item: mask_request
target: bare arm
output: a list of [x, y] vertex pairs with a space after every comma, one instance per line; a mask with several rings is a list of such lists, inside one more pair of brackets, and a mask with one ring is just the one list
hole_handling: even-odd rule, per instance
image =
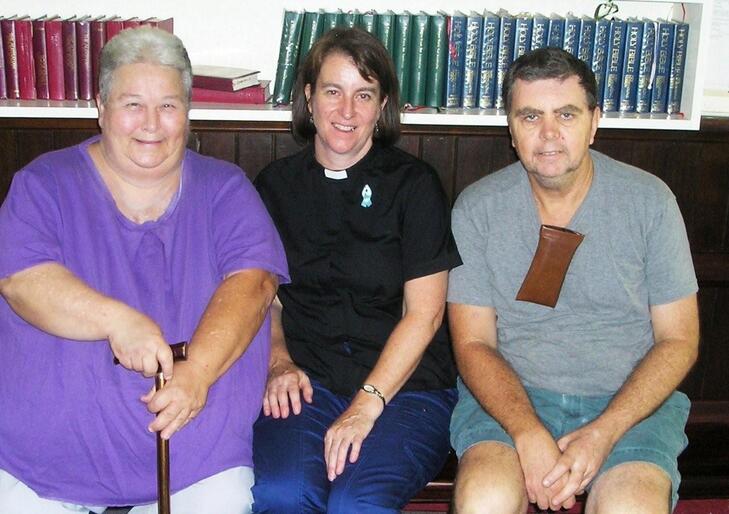
[[632, 427], [654, 412], [678, 386], [696, 361], [698, 354], [699, 330], [697, 296], [693, 294], [668, 304], [651, 306], [651, 314], [655, 343], [611, 401], [606, 410], [593, 422], [562, 438], [558, 443], [565, 455], [547, 478], [547, 482], [563, 474], [569, 474], [570, 478], [563, 494], [584, 488], [592, 480], [615, 443]]
[[66, 268], [58, 263], [43, 263], [26, 269], [0, 280], [0, 292], [15, 312], [29, 323], [55, 336], [80, 341], [95, 341], [107, 339], [114, 354], [126, 368], [141, 372], [146, 376], [153, 376], [160, 365], [167, 378], [172, 375], [172, 354], [157, 324], [145, 315], [122, 302], [96, 291]]
[[[443, 271], [430, 275], [407, 281], [404, 286], [404, 311], [403, 316], [390, 335], [375, 366], [366, 379], [366, 383], [372, 384], [389, 400], [394, 396], [413, 373], [436, 332], [442, 323], [447, 285], [447, 272]], [[350, 406], [331, 426], [325, 438], [325, 456], [328, 468], [328, 476], [331, 481], [343, 471], [348, 452], [350, 462], [356, 462], [362, 443], [369, 433], [376, 420], [383, 411], [383, 402], [375, 395], [359, 391], [354, 397]]]
[[159, 414], [150, 425], [151, 430], [161, 430], [163, 438], [169, 438], [173, 433], [198, 414], [204, 406], [209, 388], [223, 375], [244, 352], [258, 331], [275, 296], [278, 283], [274, 275], [264, 270], [252, 269], [238, 272], [227, 277], [218, 287], [212, 297], [190, 342], [187, 360], [176, 363], [174, 376], [161, 391], [144, 396], [150, 411]]

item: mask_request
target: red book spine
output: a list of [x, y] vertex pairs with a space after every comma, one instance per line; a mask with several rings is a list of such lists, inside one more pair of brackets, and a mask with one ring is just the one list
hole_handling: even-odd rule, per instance
[[173, 34], [174, 23], [173, 18], [169, 18], [162, 20], [155, 18], [149, 18], [142, 21], [141, 24], [155, 27], [166, 31]]
[[80, 100], [90, 100], [93, 98], [91, 53], [91, 42], [90, 21], [87, 19], [76, 20], [76, 44], [78, 71], [78, 79], [79, 83], [78, 94]]
[[123, 29], [140, 27], [141, 23], [141, 22], [138, 18], [134, 17], [136, 18], [131, 18], [123, 21]]
[[106, 20], [106, 41], [109, 41], [111, 39], [123, 29], [123, 21], [118, 17], [114, 17]]
[[74, 18], [62, 21], [63, 66], [64, 68], [64, 79], [65, 97], [69, 100], [79, 100], [78, 64], [78, 60], [76, 48], [76, 26]]
[[64, 69], [63, 56], [62, 20], [57, 19], [46, 20], [45, 26], [48, 78], [49, 98], [53, 100], [61, 100], [65, 99]]
[[2, 19], [0, 22], [0, 28], [2, 32], [5, 65], [7, 98], [12, 99], [20, 99], [19, 75], [18, 71], [16, 37], [14, 19]]
[[90, 22], [91, 63], [92, 71], [92, 85], [93, 97], [98, 93], [99, 85], [100, 57], [102, 48], [106, 42], [106, 27], [105, 22], [102, 18], [98, 18]]
[[268, 87], [262, 84], [249, 87], [233, 92], [206, 89], [194, 87], [192, 89], [192, 102], [198, 102], [223, 103], [242, 104], [265, 104], [267, 97]]
[[36, 91], [35, 68], [33, 50], [33, 32], [32, 21], [28, 18], [24, 18], [15, 21], [19, 86], [21, 99], [33, 100], [37, 98]]
[[46, 21], [43, 17], [39, 19], [33, 20], [32, 25], [33, 29], [32, 34], [34, 62], [35, 66], [36, 92], [37, 98], [42, 99], [49, 99], [50, 95], [49, 91], [48, 68], [46, 36]]
[[[0, 99], [4, 99], [7, 98], [7, 88], [6, 75], [5, 64], [4, 47], [3, 40], [1, 32], [2, 29], [0, 27]], [[2, 20], [1, 16], [0, 20]]]

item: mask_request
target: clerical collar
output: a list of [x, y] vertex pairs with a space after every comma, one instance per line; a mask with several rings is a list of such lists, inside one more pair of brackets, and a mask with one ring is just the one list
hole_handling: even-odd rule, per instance
[[331, 170], [324, 168], [324, 173], [326, 177], [331, 179], [338, 180], [342, 180], [348, 178], [347, 170]]

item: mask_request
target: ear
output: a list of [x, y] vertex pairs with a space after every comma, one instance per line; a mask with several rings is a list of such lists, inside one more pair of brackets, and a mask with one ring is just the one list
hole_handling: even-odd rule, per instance
[[105, 106], [102, 104], [101, 99], [99, 94], [97, 94], [95, 98], [98, 111], [98, 117], [97, 121], [100, 128], [103, 129], [104, 123]]
[[599, 122], [601, 115], [601, 109], [597, 105], [593, 111], [591, 123], [591, 132], [589, 144], [591, 145], [593, 144], [595, 135], [598, 128]]
[[382, 101], [380, 107], [381, 111], [383, 110], [387, 103], [389, 99], [387, 96], [385, 96]]
[[304, 92], [306, 100], [307, 106], [307, 110], [311, 113], [312, 113], [311, 104], [311, 84], [306, 84], [304, 88]]

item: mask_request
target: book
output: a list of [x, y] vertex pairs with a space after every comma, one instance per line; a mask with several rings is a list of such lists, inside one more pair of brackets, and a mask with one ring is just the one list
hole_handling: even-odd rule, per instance
[[463, 75], [465, 59], [466, 16], [459, 11], [455, 11], [452, 15], [447, 17], [448, 53], [446, 66], [447, 74], [444, 91], [444, 107], [461, 107], [462, 103], [463, 81]]
[[298, 56], [304, 16], [302, 12], [286, 10], [284, 13], [278, 61], [273, 96], [273, 102], [277, 104], [288, 104], [291, 98], [291, 94], [296, 73]]
[[500, 27], [495, 87], [494, 88], [494, 107], [500, 109], [504, 106], [502, 95], [502, 88], [505, 75], [513, 61], [515, 27], [516, 21], [514, 16], [502, 9], [498, 13], [500, 17]]
[[564, 33], [562, 48], [574, 56], [578, 56], [578, 48], [580, 36], [580, 19], [570, 13], [565, 16]]
[[626, 25], [625, 21], [618, 18], [613, 18], [610, 22], [608, 41], [608, 51], [607, 56], [604, 86], [602, 96], [602, 110], [606, 112], [617, 111], [619, 106], [619, 100], [625, 36], [626, 32]]
[[393, 60], [395, 67], [396, 75], [398, 79], [400, 90], [400, 101], [402, 105], [409, 103], [410, 53], [411, 21], [411, 14], [406, 11], [395, 16], [395, 29], [393, 53]]
[[2, 34], [3, 46], [3, 62], [5, 74], [5, 98], [14, 99], [20, 98], [20, 92], [17, 62], [17, 52], [14, 21], [16, 16], [0, 18], [0, 30]]
[[55, 16], [45, 20], [45, 29], [48, 77], [49, 99], [54, 100], [65, 100], [64, 70], [63, 55], [62, 22], [61, 17]]
[[465, 108], [471, 108], [478, 107], [479, 98], [478, 91], [480, 66], [482, 35], [484, 18], [481, 14], [471, 11], [466, 18], [466, 23], [464, 49], [463, 85], [461, 106]]
[[102, 16], [90, 20], [90, 53], [92, 76], [92, 95], [95, 97], [98, 92], [99, 86], [100, 58], [101, 51], [107, 40], [106, 29], [106, 19]]
[[481, 46], [481, 58], [479, 78], [479, 97], [478, 106], [483, 109], [495, 107], [495, 90], [498, 56], [498, 50], [500, 26], [501, 20], [499, 15], [490, 11], [485, 11], [483, 15], [484, 19]]
[[106, 41], [110, 40], [116, 35], [123, 30], [123, 20], [119, 16], [110, 16], [105, 19], [106, 31]]
[[655, 68], [651, 85], [651, 113], [667, 113], [667, 104], [672, 56], [673, 52], [673, 44], [675, 33], [675, 24], [669, 21], [663, 20], [658, 20], [656, 40], [656, 47], [654, 60], [655, 64]]
[[549, 19], [544, 15], [537, 13], [532, 18], [532, 32], [531, 49], [534, 50], [541, 48], [546, 47], [548, 43], [549, 27]]
[[610, 21], [604, 18], [596, 21], [595, 36], [591, 66], [593, 72], [596, 80], [597, 102], [602, 110], [602, 94], [604, 86], [606, 71], [606, 66], [608, 51], [608, 43], [609, 37]]
[[530, 15], [525, 13], [522, 13], [515, 16], [514, 35], [514, 46], [513, 61], [531, 50], [532, 28], [533, 22]]
[[643, 23], [636, 18], [629, 18], [626, 22], [626, 30], [624, 56], [622, 65], [621, 78], [621, 83], [618, 110], [621, 112], [635, 112], [636, 106], [638, 73], [640, 61], [640, 53], [643, 36]]
[[552, 13], [549, 19], [549, 24], [548, 41], [547, 46], [552, 47], [562, 48], [564, 40], [565, 18], [556, 14]]
[[18, 71], [19, 99], [33, 100], [37, 98], [33, 46], [33, 30], [32, 21], [27, 15], [14, 20], [17, 65]]
[[68, 100], [79, 100], [78, 64], [76, 28], [75, 17], [62, 20], [62, 36], [63, 54], [64, 82], [65, 98]]
[[580, 29], [578, 42], [577, 57], [581, 60], [589, 65], [591, 64], [593, 54], [596, 23], [595, 19], [584, 15], [580, 20]]
[[656, 24], [651, 20], [643, 19], [643, 37], [641, 43], [640, 57], [638, 71], [636, 101], [636, 106], [635, 111], [639, 113], [646, 113], [650, 112], [651, 95], [650, 86], [654, 60], [656, 37]]
[[122, 23], [123, 29], [134, 28], [138, 28], [141, 24], [141, 20], [137, 17], [133, 17], [131, 18], [125, 19]]
[[378, 14], [376, 22], [377, 24], [375, 33], [392, 58], [393, 56], [395, 30], [395, 13], [391, 10], [387, 10], [386, 12]]
[[[0, 27], [0, 99], [7, 99], [7, 87], [5, 67], [5, 61], [3, 40], [1, 32], [1, 24]], [[0, 16], [0, 24], [3, 18], [4, 17]]]
[[349, 28], [353, 28], [360, 25], [361, 14], [357, 9], [351, 10], [343, 13], [342, 22], [342, 26]]
[[359, 27], [372, 34], [376, 34], [377, 24], [377, 20], [378, 14], [374, 11], [370, 10], [360, 15], [359, 23]]
[[667, 103], [667, 114], [681, 113], [681, 101], [684, 77], [685, 65], [689, 31], [689, 24], [684, 22], [676, 22], [674, 41], [669, 78], [669, 85]]
[[91, 57], [91, 44], [90, 15], [75, 19], [76, 31], [76, 45], [78, 73], [78, 95], [80, 100], [89, 100], [93, 99], [93, 81]]
[[323, 9], [316, 11], [305, 11], [304, 16], [301, 39], [299, 57], [299, 62], [303, 62], [305, 60], [306, 56], [315, 43], [322, 34], [324, 13]]
[[412, 15], [411, 20], [410, 55], [409, 86], [408, 100], [410, 104], [420, 106], [425, 104], [427, 76], [427, 68], [429, 60], [428, 52], [430, 35], [429, 34], [430, 27], [428, 13], [422, 12]]
[[343, 25], [343, 13], [340, 8], [339, 10], [332, 12], [325, 12], [324, 16], [322, 34], [323, 34], [336, 27]]
[[428, 59], [426, 84], [425, 105], [431, 107], [441, 107], [443, 103], [444, 87], [445, 81], [448, 50], [448, 42], [446, 22], [446, 17], [443, 13], [430, 16]]
[[223, 91], [235, 91], [258, 84], [258, 71], [249, 69], [226, 66], [198, 65], [192, 66], [193, 77], [192, 82], [193, 87], [218, 90]]
[[235, 91], [223, 91], [192, 87], [192, 102], [216, 103], [235, 104], [264, 104], [270, 99], [270, 81], [264, 80], [255, 85]]
[[47, 49], [46, 42], [46, 15], [42, 17], [32, 20], [32, 42], [35, 71], [35, 81], [36, 97], [39, 99], [49, 99], [50, 94], [49, 90], [48, 69]]
[[140, 25], [152, 26], [166, 31], [170, 33], [174, 33], [174, 19], [170, 18], [162, 19], [154, 17], [151, 17], [140, 21]]

